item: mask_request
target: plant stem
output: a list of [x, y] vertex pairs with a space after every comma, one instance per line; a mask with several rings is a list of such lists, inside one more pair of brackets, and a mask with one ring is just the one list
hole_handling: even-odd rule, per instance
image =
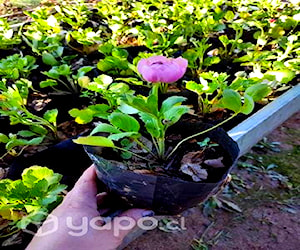
[[137, 139], [135, 141], [140, 147], [144, 149], [154, 157], [156, 158], [156, 157], [146, 145], [145, 145]]
[[156, 141], [152, 135], [151, 134], [153, 145], [154, 145], [157, 152], [158, 153], [159, 153], [159, 149], [157, 144]]
[[[57, 137], [57, 130], [56, 126], [53, 125], [48, 121], [42, 118], [31, 113], [25, 109], [24, 112], [29, 118], [37, 120], [39, 123], [39, 124], [47, 127], [53, 132], [56, 137]], [[26, 125], [31, 125], [30, 123]]]
[[163, 82], [159, 83], [159, 87], [162, 94], [163, 94], [167, 93], [168, 89], [168, 83], [161, 83]]
[[213, 130], [218, 127], [222, 125], [235, 117], [238, 113], [235, 113], [235, 114], [216, 125], [210, 128], [195, 134], [185, 138], [178, 143], [166, 158], [167, 159], [178, 149], [181, 144], [193, 138], [201, 135]]
[[67, 83], [66, 83], [60, 79], [57, 79], [57, 81], [58, 81], [64, 85], [70, 92], [70, 93], [74, 93], [74, 92], [73, 88], [70, 88]]
[[20, 229], [18, 229], [16, 230], [11, 232], [5, 235], [0, 235], [0, 238], [5, 238], [14, 234], [20, 231]]
[[157, 139], [158, 149], [159, 150], [158, 153], [160, 159], [164, 159], [165, 148], [165, 144], [164, 137], [160, 138]]

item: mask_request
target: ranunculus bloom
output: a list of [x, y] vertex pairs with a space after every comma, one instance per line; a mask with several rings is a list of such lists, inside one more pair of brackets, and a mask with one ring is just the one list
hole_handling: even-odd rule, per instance
[[138, 62], [137, 67], [138, 71], [146, 81], [153, 83], [159, 83], [157, 82], [167, 83], [171, 83], [175, 82], [181, 78], [182, 78], [186, 71], [188, 65], [188, 61], [186, 59], [179, 57], [175, 59], [173, 58], [167, 58], [163, 56], [153, 56], [145, 59], [142, 59]]

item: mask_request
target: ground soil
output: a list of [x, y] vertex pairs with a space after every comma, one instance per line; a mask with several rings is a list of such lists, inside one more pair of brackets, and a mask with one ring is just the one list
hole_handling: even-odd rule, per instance
[[[125, 250], [147, 250], [160, 249], [169, 250], [194, 249], [213, 249], [217, 250], [226, 249], [259, 249], [294, 250], [299, 249], [300, 239], [300, 198], [299, 194], [300, 182], [300, 113], [297, 113], [270, 134], [269, 134], [263, 148], [254, 148], [245, 157], [241, 158], [239, 165], [232, 172], [233, 180], [219, 195], [203, 204], [186, 211], [178, 217], [167, 217], [180, 223], [180, 218], [186, 220], [182, 227], [167, 227], [160, 216], [160, 227], [147, 232], [129, 244]], [[220, 208], [213, 209], [213, 200], [218, 202]], [[274, 146], [272, 142], [281, 142], [276, 151]], [[223, 200], [233, 202], [225, 204]]]

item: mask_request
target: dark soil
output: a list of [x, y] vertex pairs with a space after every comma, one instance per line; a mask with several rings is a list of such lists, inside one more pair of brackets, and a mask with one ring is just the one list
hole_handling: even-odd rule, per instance
[[[270, 134], [263, 148], [254, 148], [244, 157], [240, 159], [239, 167], [236, 167], [232, 173], [233, 180], [214, 200], [218, 201], [221, 208], [214, 209], [212, 203], [213, 199], [188, 210], [178, 217], [167, 217], [179, 222], [181, 217], [185, 219], [185, 230], [178, 227], [166, 228], [164, 221], [160, 216], [160, 229], [155, 229], [144, 234], [128, 245], [125, 250], [179, 249], [201, 249], [263, 249], [290, 250], [299, 249], [300, 239], [300, 199], [299, 195], [300, 179], [300, 114], [299, 112]], [[272, 147], [273, 141], [280, 142], [279, 148], [280, 152]], [[278, 166], [273, 169], [268, 169], [272, 163]], [[233, 202], [225, 204], [223, 200]]]

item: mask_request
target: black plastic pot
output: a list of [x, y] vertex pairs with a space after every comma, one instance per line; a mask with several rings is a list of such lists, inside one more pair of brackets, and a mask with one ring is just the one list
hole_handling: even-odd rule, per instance
[[75, 183], [82, 174], [86, 168], [88, 168], [92, 163], [90, 159], [86, 154], [81, 145], [73, 143], [72, 139], [77, 138], [75, 137], [61, 142], [50, 147], [29, 157], [20, 156], [16, 158], [14, 162], [10, 165], [8, 174], [7, 178], [14, 180], [22, 178], [20, 177], [25, 168], [30, 167], [34, 165], [38, 165], [52, 169], [54, 172], [59, 173], [63, 175], [61, 182], [62, 183], [67, 185], [69, 191], [73, 187]]
[[[209, 197], [223, 182], [235, 164], [239, 154], [239, 149], [235, 141], [233, 141], [223, 129], [216, 129], [211, 132], [206, 134], [205, 137], [210, 137], [213, 141], [218, 143], [223, 150], [225, 168], [219, 168], [214, 170], [213, 177], [210, 182], [205, 182], [197, 183], [167, 176], [153, 175], [136, 173], [132, 171], [120, 168], [110, 160], [104, 159], [105, 155], [101, 155], [102, 148], [86, 146], [84, 147], [89, 156], [95, 164], [98, 177], [107, 187], [111, 194], [121, 199], [131, 206], [145, 208], [153, 210], [157, 214], [165, 214], [174, 215], [180, 213], [188, 208], [195, 206]], [[210, 127], [211, 125], [196, 123], [189, 124], [184, 123], [171, 127], [169, 132], [174, 133], [180, 133], [185, 137]]]

